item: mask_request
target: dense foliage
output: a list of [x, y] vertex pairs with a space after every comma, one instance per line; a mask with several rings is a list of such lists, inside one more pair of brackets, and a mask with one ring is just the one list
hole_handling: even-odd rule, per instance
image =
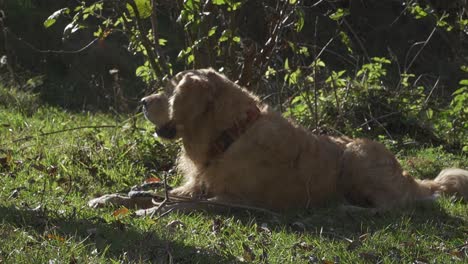
[[[2, 7], [6, 15], [1, 21], [6, 29], [3, 51], [8, 59], [2, 68], [3, 81], [13, 81], [21, 88], [40, 92], [45, 100], [68, 107], [91, 109], [114, 109], [118, 111], [131, 111], [141, 96], [163, 85], [164, 80], [180, 70], [190, 68], [213, 67], [222, 71], [232, 79], [258, 93], [268, 102], [316, 132], [376, 137], [394, 142], [416, 142], [442, 144], [453, 150], [468, 150], [468, 74], [467, 49], [468, 19], [465, 0], [451, 1], [397, 0], [373, 1], [306, 1], [296, 0], [282, 1], [224, 0], [202, 1], [198, 0], [170, 1], [143, 0], [59, 1], [7, 0]], [[30, 17], [29, 22], [23, 20], [25, 16]]]
[[143, 119], [136, 104], [142, 96], [160, 88], [166, 79], [181, 70], [212, 66], [260, 95], [262, 99], [315, 132], [377, 138], [389, 147], [409, 174], [419, 179], [434, 178], [441, 169], [450, 167], [467, 168], [468, 136], [468, 27], [467, 0], [315, 0], [38, 0], [0, 0], [0, 216], [0, 263], [381, 263], [465, 263], [468, 258], [467, 204], [451, 197], [441, 197], [435, 201], [387, 212], [344, 211], [335, 206], [288, 213], [279, 216], [248, 211], [213, 214], [207, 212], [171, 213], [151, 219], [134, 217], [132, 207], [91, 209], [87, 203], [91, 198], [112, 192], [126, 192], [134, 185], [167, 177], [171, 186], [177, 186], [182, 179], [173, 168], [179, 144], [165, 142], [153, 137], [154, 127]]

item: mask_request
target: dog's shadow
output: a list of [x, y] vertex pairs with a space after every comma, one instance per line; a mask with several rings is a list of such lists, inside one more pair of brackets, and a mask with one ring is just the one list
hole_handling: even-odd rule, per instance
[[0, 223], [4, 223], [10, 224], [15, 228], [21, 228], [46, 239], [66, 240], [71, 239], [77, 243], [83, 243], [90, 246], [88, 255], [95, 249], [98, 255], [103, 254], [114, 259], [118, 259], [124, 263], [130, 263], [142, 261], [152, 263], [237, 263], [238, 261], [235, 257], [223, 256], [215, 252], [185, 245], [175, 241], [169, 237], [159, 237], [154, 230], [142, 231], [129, 224], [125, 224], [119, 221], [107, 222], [102, 218], [94, 217], [88, 219], [78, 218], [75, 216], [51, 216], [53, 212], [48, 214], [38, 211], [22, 209], [11, 207], [0, 206]]
[[364, 235], [381, 231], [388, 232], [426, 232], [429, 234], [448, 239], [464, 239], [466, 235], [458, 228], [468, 225], [468, 219], [449, 214], [438, 202], [425, 202], [423, 203], [417, 203], [405, 208], [397, 208], [385, 211], [381, 211], [363, 208], [358, 209], [351, 207], [345, 207], [337, 205], [332, 205], [322, 208], [284, 212], [279, 215], [271, 215], [267, 213], [257, 212], [247, 212], [244, 210], [235, 209], [228, 212], [222, 212], [225, 216], [233, 215], [244, 224], [248, 224], [254, 222], [259, 226], [266, 224], [272, 230], [276, 232], [286, 232], [306, 234], [312, 236], [318, 236], [333, 240], [341, 240], [345, 239], [348, 241], [354, 240]]
[[[456, 227], [468, 225], [466, 219], [448, 214], [437, 202], [432, 204], [382, 212], [376, 212], [372, 210], [348, 210], [341, 207], [332, 205], [324, 208], [284, 212], [274, 216], [265, 212], [249, 211], [242, 209], [231, 209], [221, 212], [204, 211], [200, 212], [209, 218], [233, 217], [245, 225], [255, 223], [259, 226], [265, 226], [273, 232], [288, 232], [320, 237], [329, 240], [354, 240], [365, 234], [382, 231], [387, 232], [402, 230], [409, 230], [423, 232], [430, 226], [430, 234], [449, 239], [463, 239], [464, 233], [456, 231]], [[44, 236], [52, 225], [59, 227], [58, 233], [62, 236], [73, 239], [77, 242], [85, 240], [100, 252], [106, 251], [106, 255], [115, 259], [120, 259], [125, 256], [124, 262], [138, 261], [143, 259], [155, 263], [168, 263], [170, 258], [176, 263], [235, 263], [239, 261], [235, 256], [226, 256], [213, 251], [208, 251], [176, 242], [169, 237], [159, 237], [153, 230], [143, 231], [129, 224], [125, 225], [117, 221], [110, 223], [101, 218], [82, 219], [72, 216], [46, 216], [41, 213], [30, 210], [24, 210], [13, 207], [0, 206], [0, 222], [23, 228]]]

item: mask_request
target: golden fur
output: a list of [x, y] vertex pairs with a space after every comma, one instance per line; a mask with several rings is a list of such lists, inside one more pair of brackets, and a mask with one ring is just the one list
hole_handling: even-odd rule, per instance
[[[267, 106], [263, 105], [257, 97], [229, 80], [223, 75], [211, 69], [203, 69], [183, 72], [174, 77], [164, 93], [149, 96], [142, 99], [145, 105], [145, 116], [157, 126], [159, 136], [171, 139], [182, 138], [183, 149], [177, 166], [185, 176], [187, 182], [170, 192], [174, 195], [213, 198], [226, 202], [239, 203], [275, 209], [304, 208], [322, 205], [329, 201], [346, 199], [351, 204], [368, 207], [385, 208], [408, 204], [416, 200], [429, 199], [439, 192], [456, 193], [468, 199], [468, 171], [453, 168], [442, 174], [434, 180], [416, 180], [403, 171], [398, 161], [381, 143], [365, 139], [351, 139], [344, 137], [317, 136], [294, 124]], [[259, 118], [222, 153], [217, 156], [209, 151], [216, 139], [222, 132], [231, 127], [235, 121], [244, 119], [248, 110], [256, 106], [261, 110]]]

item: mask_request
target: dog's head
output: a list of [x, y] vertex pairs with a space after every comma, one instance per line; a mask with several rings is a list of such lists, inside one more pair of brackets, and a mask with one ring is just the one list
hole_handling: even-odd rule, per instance
[[147, 119], [156, 125], [157, 129], [156, 133], [161, 137], [168, 139], [187, 138], [193, 139], [198, 142], [203, 139], [206, 143], [213, 140], [211, 137], [219, 136], [219, 133], [231, 127], [240, 120], [245, 121], [251, 119], [252, 110], [258, 110], [257, 105], [258, 99], [247, 91], [240, 87], [223, 75], [212, 69], [195, 70], [185, 71], [178, 74], [171, 80], [163, 93], [148, 96], [142, 99], [145, 115]]
[[169, 102], [168, 97], [165, 92], [159, 93], [147, 96], [141, 99], [141, 101], [143, 108], [143, 112], [146, 118], [151, 122], [157, 127], [157, 134], [162, 137], [166, 138], [170, 138], [173, 133], [171, 129], [169, 114]]
[[176, 75], [169, 83], [164, 92], [145, 97], [141, 100], [146, 118], [157, 127], [156, 133], [163, 138], [170, 139], [174, 139], [182, 137], [187, 127], [195, 127], [202, 120], [213, 119], [215, 114], [215, 99], [222, 90], [227, 89], [227, 85], [235, 85], [222, 75], [211, 69], [202, 69], [182, 72]]

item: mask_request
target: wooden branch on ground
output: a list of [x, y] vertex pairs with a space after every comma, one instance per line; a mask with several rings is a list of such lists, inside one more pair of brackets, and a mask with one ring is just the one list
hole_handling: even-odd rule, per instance
[[280, 214], [264, 208], [242, 204], [220, 201], [215, 200], [217, 199], [209, 199], [205, 200], [199, 199], [194, 199], [187, 197], [185, 197], [170, 195], [166, 198], [159, 195], [154, 195], [154, 198], [159, 198], [164, 200], [156, 206], [148, 209], [137, 210], [136, 213], [137, 216], [148, 216], [153, 217], [156, 213], [160, 213], [158, 219], [170, 213], [175, 211], [180, 212], [189, 212], [197, 210], [218, 211], [222, 212], [228, 209], [237, 209], [257, 211], [260, 212], [276, 216], [279, 216]]
[[16, 139], [10, 142], [12, 143], [16, 143], [22, 141], [26, 141], [31, 139], [35, 137], [52, 135], [55, 134], [62, 133], [70, 131], [85, 129], [92, 128], [96, 129], [103, 128], [113, 128], [120, 127], [117, 125], [103, 125], [99, 126], [82, 126], [65, 129], [48, 132], [42, 133], [36, 136], [28, 136], [21, 138]]

